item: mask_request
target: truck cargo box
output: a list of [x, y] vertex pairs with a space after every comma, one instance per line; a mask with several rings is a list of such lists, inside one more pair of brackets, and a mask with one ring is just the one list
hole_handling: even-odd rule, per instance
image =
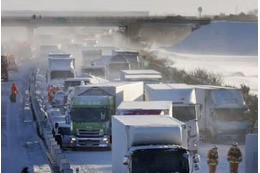
[[115, 103], [116, 108], [122, 101], [142, 101], [143, 99], [143, 82], [106, 82], [108, 83], [92, 84], [85, 86], [74, 87], [76, 88], [75, 89], [74, 95], [104, 95], [115, 96]]
[[120, 173], [127, 172], [127, 169], [125, 165], [123, 165], [123, 160], [124, 156], [128, 154], [132, 147], [144, 146], [159, 145], [169, 145], [184, 146], [182, 141], [185, 136], [183, 136], [184, 132], [183, 123], [173, 118], [165, 116], [156, 115], [140, 116], [136, 115], [134, 116], [113, 116], [112, 121], [112, 133], [113, 137], [112, 142], [112, 157], [113, 173]]

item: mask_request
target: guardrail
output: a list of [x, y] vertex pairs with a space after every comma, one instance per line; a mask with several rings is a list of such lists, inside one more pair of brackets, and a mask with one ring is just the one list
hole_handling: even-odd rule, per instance
[[70, 167], [70, 163], [66, 158], [63, 152], [63, 151], [57, 143], [54, 137], [53, 136], [51, 128], [48, 126], [47, 121], [47, 114], [44, 110], [41, 104], [40, 105], [41, 100], [37, 94], [36, 91], [36, 84], [35, 86], [36, 81], [36, 77], [37, 71], [35, 71], [31, 74], [30, 79], [29, 90], [29, 94], [32, 110], [33, 115], [36, 122], [37, 128], [37, 132], [40, 137], [43, 141], [44, 142], [44, 146], [47, 152], [47, 156], [52, 165], [53, 171], [59, 173], [73, 173], [73, 171]]

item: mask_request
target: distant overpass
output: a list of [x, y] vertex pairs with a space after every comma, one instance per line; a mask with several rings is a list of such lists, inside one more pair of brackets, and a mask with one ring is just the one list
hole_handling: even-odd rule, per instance
[[[34, 29], [39, 27], [54, 26], [59, 27], [92, 26], [117, 26], [126, 28], [126, 32], [128, 39], [132, 39], [137, 35], [141, 28], [145, 27], [168, 28], [183, 26], [188, 27], [192, 30], [199, 28], [201, 25], [205, 25], [210, 23], [210, 19], [200, 19], [193, 17], [171, 16], [150, 16], [148, 12], [77, 12], [69, 11], [71, 12], [53, 11], [2, 11], [2, 15], [1, 20], [2, 27], [25, 27], [28, 29], [29, 35], [33, 36]], [[167, 34], [167, 32], [164, 33]]]

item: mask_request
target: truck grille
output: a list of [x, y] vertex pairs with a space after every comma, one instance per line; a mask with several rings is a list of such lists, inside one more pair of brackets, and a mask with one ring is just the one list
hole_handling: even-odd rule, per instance
[[102, 137], [104, 136], [104, 132], [103, 132], [98, 129], [92, 129], [86, 130], [80, 129], [78, 130], [77, 131], [77, 136], [84, 137], [88, 137], [95, 138]]
[[78, 143], [80, 146], [87, 146], [92, 147], [99, 146], [99, 141], [91, 140], [79, 140]]

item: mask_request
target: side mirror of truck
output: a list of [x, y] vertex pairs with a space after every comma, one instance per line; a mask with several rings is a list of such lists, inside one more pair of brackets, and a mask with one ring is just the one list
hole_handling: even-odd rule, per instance
[[128, 165], [129, 159], [127, 155], [126, 154], [123, 158], [123, 165]]

